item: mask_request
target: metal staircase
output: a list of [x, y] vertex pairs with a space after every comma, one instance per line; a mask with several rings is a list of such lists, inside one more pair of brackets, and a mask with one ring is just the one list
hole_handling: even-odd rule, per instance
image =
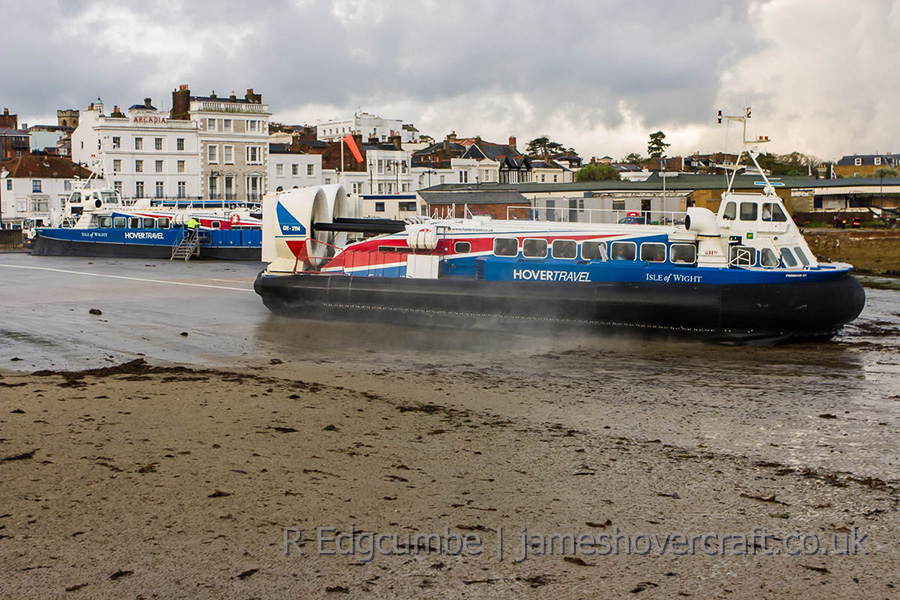
[[199, 257], [200, 249], [200, 241], [198, 229], [190, 229], [186, 230], [179, 243], [173, 246], [172, 252], [170, 260], [182, 260], [186, 261], [193, 257]]

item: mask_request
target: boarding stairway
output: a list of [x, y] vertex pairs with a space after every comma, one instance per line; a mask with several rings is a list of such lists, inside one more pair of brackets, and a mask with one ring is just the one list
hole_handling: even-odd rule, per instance
[[198, 229], [188, 229], [182, 237], [179, 243], [173, 246], [172, 252], [170, 260], [181, 260], [188, 261], [192, 257], [199, 257], [200, 251], [200, 241]]

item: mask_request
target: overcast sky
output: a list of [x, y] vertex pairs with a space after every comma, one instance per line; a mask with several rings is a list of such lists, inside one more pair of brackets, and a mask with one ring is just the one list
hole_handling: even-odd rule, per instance
[[398, 1], [378, 0], [156, 0], [152, 2], [72, 0], [2, 0], [4, 60], [0, 61], [0, 105], [19, 115], [21, 124], [55, 123], [57, 108], [84, 108], [99, 96], [108, 107], [133, 105], [149, 95], [157, 107], [171, 109], [171, 91], [185, 82], [195, 95], [242, 93], [252, 86], [269, 106], [275, 120], [292, 124], [347, 117], [360, 110], [411, 123], [438, 140], [451, 131], [500, 142], [517, 135], [520, 147], [540, 134], [573, 147], [584, 157], [645, 153], [649, 133], [663, 129], [672, 145], [668, 155], [721, 150], [736, 150], [740, 132], [714, 122], [717, 109], [734, 114], [752, 105], [751, 133], [772, 136], [771, 151], [803, 151], [827, 160], [846, 154], [900, 151], [900, 76], [900, 0], [682, 0], [678, 2], [594, 0], [564, 2], [437, 0]]

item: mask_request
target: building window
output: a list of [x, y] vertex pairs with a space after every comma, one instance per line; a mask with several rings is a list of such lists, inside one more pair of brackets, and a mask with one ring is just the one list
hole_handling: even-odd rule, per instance
[[218, 199], [218, 178], [213, 176], [208, 178], [209, 198], [211, 199]]
[[177, 184], [177, 192], [178, 198], [185, 198], [186, 194], [186, 182], [184, 181], [178, 181]]
[[185, 171], [185, 165], [186, 161], [182, 160], [178, 160], [180, 161], [177, 161], [177, 172], [180, 173], [184, 173]]
[[185, 147], [185, 142], [184, 138], [177, 138], [176, 141], [176, 150], [179, 151], [184, 151]]
[[234, 147], [231, 145], [223, 145], [223, 162], [226, 164], [234, 164]]
[[138, 173], [142, 173], [143, 171], [143, 160], [136, 160], [135, 163], [135, 172]]
[[309, 164], [308, 166], [307, 164], [307, 175], [310, 176], [314, 176], [315, 174], [315, 167], [313, 164]]
[[462, 183], [467, 183], [468, 181], [468, 175], [469, 175], [467, 171], [460, 171], [459, 174], [459, 182]]
[[375, 202], [375, 211], [378, 212], [384, 212], [385, 210], [385, 203], [383, 202]]
[[31, 212], [48, 212], [49, 208], [49, 198], [45, 197], [37, 197], [31, 199]]
[[155, 192], [156, 198], [160, 199], [164, 197], [164, 182], [160, 181], [156, 181], [155, 186]]
[[113, 162], [113, 173], [117, 173], [121, 171], [121, 164], [123, 162], [119, 159], [114, 159]]
[[225, 186], [224, 191], [226, 200], [232, 200], [235, 198], [234, 193], [234, 177], [226, 175], [224, 179]]
[[384, 185], [383, 183], [379, 183], [378, 186], [378, 192], [379, 194], [383, 194], [384, 192]]
[[881, 157], [875, 157], [874, 160], [874, 165], [876, 165], [877, 166], [882, 164], [882, 160]]
[[861, 166], [862, 164], [862, 159], [860, 158], [855, 158], [854, 161], [855, 166]]
[[363, 193], [363, 183], [359, 182], [353, 182], [352, 185], [352, 193], [357, 195]]
[[40, 193], [42, 190], [41, 180], [37, 179], [32, 181], [32, 193]]
[[163, 138], [155, 138], [154, 143], [155, 150], [159, 151], [163, 150]]
[[292, 164], [291, 166], [291, 170], [292, 176], [298, 176], [299, 174], [299, 165], [297, 164]]
[[7, 179], [6, 183], [6, 187], [7, 191], [11, 191], [12, 189], [12, 179]]
[[284, 175], [284, 165], [282, 164], [276, 164], [276, 176], [281, 177], [285, 176]]
[[123, 182], [121, 181], [115, 181], [113, 185], [114, 185], [114, 189], [117, 195], [121, 196], [123, 192]]
[[232, 119], [224, 119], [223, 122], [223, 131], [228, 132], [232, 132], [233, 130], [233, 123]]
[[247, 164], [262, 164], [262, 146], [248, 146], [246, 149], [246, 156]]
[[120, 149], [121, 145], [121, 137], [115, 136], [113, 137], [112, 138], [112, 148], [115, 149]]
[[158, 173], [163, 173], [163, 160], [156, 160], [155, 163], [155, 172]]
[[135, 183], [135, 197], [138, 198], [143, 198], [144, 196], [144, 182], [140, 181], [139, 181]]
[[248, 123], [248, 131], [253, 132], [257, 132], [261, 131], [260, 124], [260, 122], [256, 120], [249, 120]]
[[218, 163], [218, 145], [208, 145], [208, 163]]
[[417, 210], [416, 202], [412, 201], [413, 202], [399, 202], [399, 210], [407, 212], [416, 212]]
[[216, 131], [216, 119], [214, 118], [208, 118], [207, 121], [207, 131]]
[[143, 141], [142, 137], [138, 137], [134, 138], [134, 149], [137, 150], [142, 150], [143, 148]]
[[377, 163], [377, 173], [382, 174], [385, 172], [384, 167], [384, 161], [382, 160], [378, 160]]

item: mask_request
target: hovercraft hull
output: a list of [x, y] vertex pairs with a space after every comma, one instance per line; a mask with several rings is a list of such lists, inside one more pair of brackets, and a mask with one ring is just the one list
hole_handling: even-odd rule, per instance
[[825, 281], [755, 285], [663, 284], [652, 282], [600, 282], [594, 283], [489, 281], [457, 278], [424, 279], [311, 274], [276, 276], [260, 273], [254, 288], [269, 309], [278, 314], [310, 319], [368, 321], [441, 327], [516, 329], [524, 331], [553, 328], [573, 328], [628, 332], [643, 335], [686, 336], [727, 343], [770, 343], [829, 339], [862, 311], [866, 296], [858, 280], [849, 275]]

